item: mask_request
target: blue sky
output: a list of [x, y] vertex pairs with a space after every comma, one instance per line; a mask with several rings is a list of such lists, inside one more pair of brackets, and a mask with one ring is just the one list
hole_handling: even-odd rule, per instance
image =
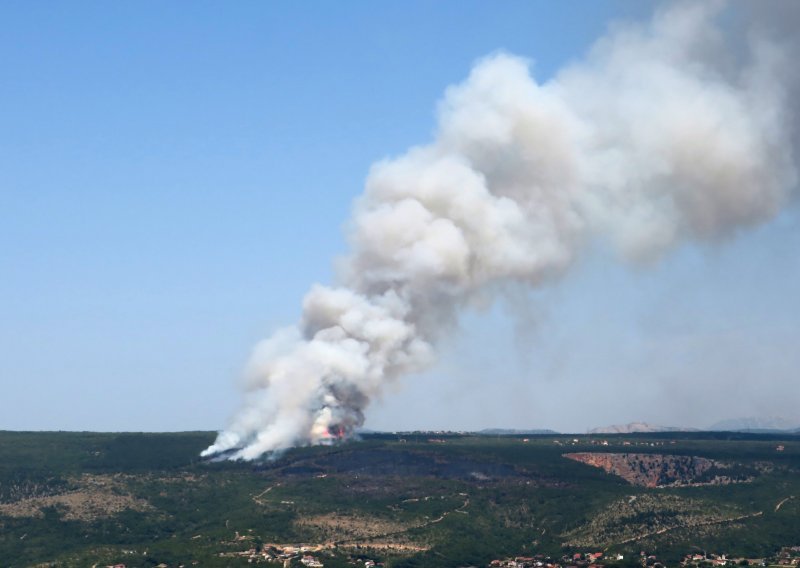
[[[312, 282], [331, 282], [331, 260], [346, 249], [341, 231], [371, 163], [431, 139], [437, 102], [447, 86], [464, 78], [476, 59], [501, 49], [533, 59], [535, 76], [543, 79], [582, 55], [613, 19], [646, 18], [654, 5], [636, 1], [577, 2], [227, 3], [86, 2], [82, 3], [4, 2], [0, 10], [0, 217], [0, 429], [175, 430], [222, 428], [239, 403], [238, 378], [254, 342], [298, 317], [301, 299]], [[485, 314], [466, 314], [461, 333], [449, 340], [439, 365], [370, 409], [368, 428], [551, 427], [568, 431], [635, 419], [705, 425], [717, 419], [750, 414], [779, 414], [797, 417], [800, 314], [800, 225], [795, 208], [768, 225], [710, 250], [685, 247], [652, 269], [630, 271], [597, 249], [570, 280], [531, 299], [537, 325], [518, 333], [501, 306]]]

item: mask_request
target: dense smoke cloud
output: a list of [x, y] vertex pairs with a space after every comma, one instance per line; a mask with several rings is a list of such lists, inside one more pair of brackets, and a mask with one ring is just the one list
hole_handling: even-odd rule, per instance
[[249, 367], [245, 405], [204, 455], [226, 452], [233, 459], [253, 459], [271, 451], [346, 435], [362, 424], [364, 407], [390, 382], [431, 365], [437, 340], [455, 324], [460, 309], [479, 297], [500, 293], [506, 284], [538, 286], [564, 276], [592, 238], [609, 242], [627, 261], [650, 262], [685, 240], [714, 241], [773, 217], [788, 200], [796, 183], [785, 76], [788, 68], [783, 47], [753, 33], [733, 43], [718, 24], [722, 5], [696, 2], [673, 6], [656, 14], [649, 24], [617, 27], [595, 45], [584, 61], [566, 68], [545, 84], [535, 82], [526, 59], [499, 53], [479, 61], [464, 82], [448, 89], [440, 105], [438, 133], [431, 144], [410, 149], [404, 156], [374, 164], [349, 225], [350, 254], [342, 260], [338, 287], [314, 286], [304, 300], [302, 322], [257, 345]]

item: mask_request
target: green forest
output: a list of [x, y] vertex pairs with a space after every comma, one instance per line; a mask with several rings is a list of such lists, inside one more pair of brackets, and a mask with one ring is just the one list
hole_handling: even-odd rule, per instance
[[[558, 559], [566, 554], [598, 551], [623, 557], [604, 564], [639, 565], [642, 550], [673, 566], [685, 555], [701, 549], [749, 559], [774, 555], [783, 547], [800, 545], [800, 437], [722, 433], [683, 433], [607, 435], [488, 436], [420, 433], [367, 435], [337, 445], [297, 448], [258, 462], [208, 461], [198, 455], [215, 437], [214, 432], [136, 433], [0, 432], [0, 566], [102, 566], [121, 563], [127, 566], [240, 566], [279, 560], [300, 566], [302, 548], [328, 566], [348, 566], [366, 558], [390, 566], [487, 566], [493, 559], [540, 554]], [[656, 454], [667, 465], [671, 455], [707, 459], [714, 466], [692, 475], [684, 468], [672, 468], [669, 480], [658, 471], [653, 477], [671, 484], [648, 487], [632, 483], [612, 472], [563, 457], [572, 452], [621, 456]], [[635, 467], [652, 468], [653, 460], [628, 459]]]

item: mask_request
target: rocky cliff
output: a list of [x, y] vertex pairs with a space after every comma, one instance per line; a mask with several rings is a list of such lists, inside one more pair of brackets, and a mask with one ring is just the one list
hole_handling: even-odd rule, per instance
[[566, 453], [564, 457], [602, 469], [608, 473], [619, 476], [635, 486], [654, 487], [669, 485], [691, 485], [703, 480], [705, 474], [713, 467], [717, 466], [716, 462], [703, 457], [631, 453]]

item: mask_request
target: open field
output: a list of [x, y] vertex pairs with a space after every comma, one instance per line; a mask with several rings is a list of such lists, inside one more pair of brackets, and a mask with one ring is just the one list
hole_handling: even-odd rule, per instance
[[[345, 565], [356, 554], [397, 566], [484, 566], [494, 558], [542, 553], [556, 557], [569, 552], [596, 550], [622, 553], [628, 563], [637, 563], [642, 549], [673, 565], [688, 551], [710, 550], [754, 558], [774, 554], [780, 547], [800, 544], [800, 438], [789, 436], [696, 433], [631, 435], [483, 436], [431, 434], [377, 434], [337, 446], [295, 449], [262, 464], [201, 461], [197, 454], [213, 440], [214, 433], [132, 434], [0, 432], [0, 566], [5, 568], [46, 563], [57, 566], [87, 566], [119, 562], [131, 566], [180, 565], [227, 566], [248, 565], [246, 551], [304, 545], [323, 554], [325, 566]], [[640, 471], [642, 483], [631, 482], [631, 471]], [[584, 462], [571, 459], [564, 454], [580, 454]]]

